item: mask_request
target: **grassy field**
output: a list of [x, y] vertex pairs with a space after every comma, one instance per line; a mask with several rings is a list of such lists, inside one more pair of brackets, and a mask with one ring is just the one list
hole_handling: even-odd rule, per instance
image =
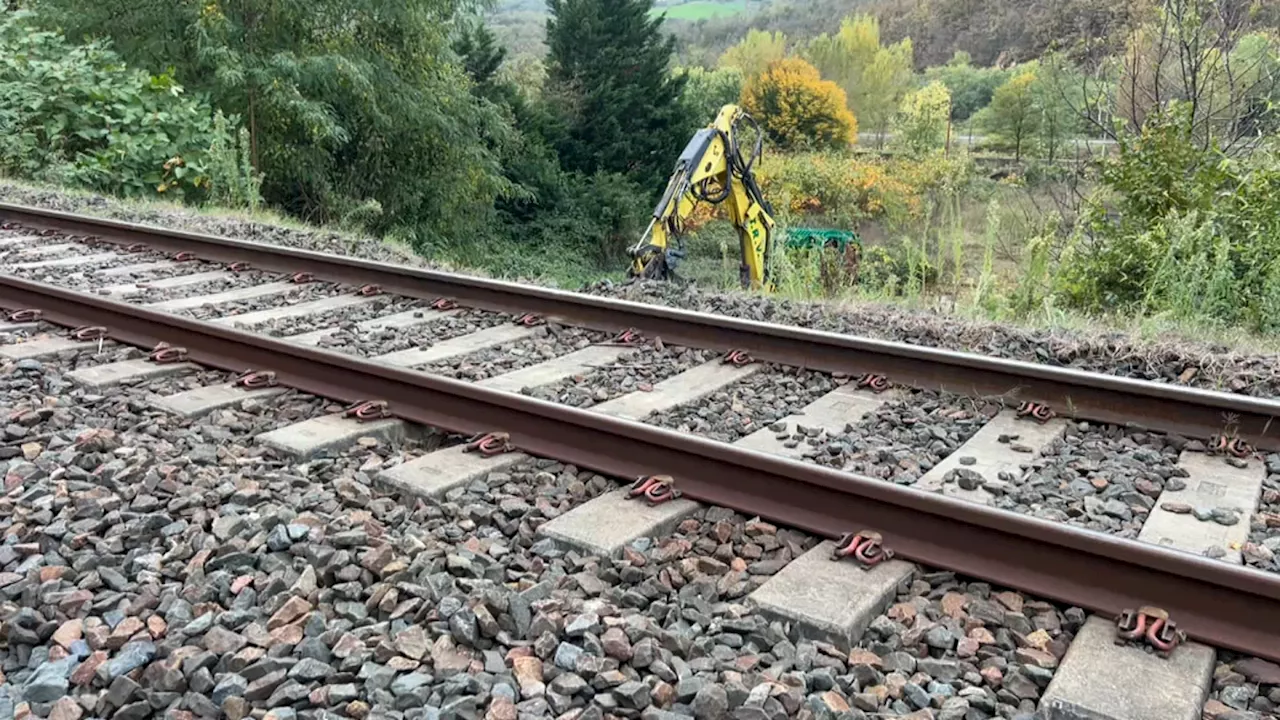
[[690, 0], [686, 2], [675, 1], [659, 4], [654, 9], [655, 13], [665, 13], [669, 19], [691, 21], [736, 15], [754, 9], [760, 3], [747, 0]]

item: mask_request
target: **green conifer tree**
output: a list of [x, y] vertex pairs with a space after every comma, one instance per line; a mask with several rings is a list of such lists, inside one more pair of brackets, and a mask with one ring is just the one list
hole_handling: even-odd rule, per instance
[[675, 41], [663, 32], [663, 18], [651, 16], [652, 0], [547, 0], [551, 16], [547, 22], [548, 68], [547, 94], [558, 109], [561, 121], [554, 144], [566, 169], [586, 173], [606, 172], [623, 173], [648, 187], [657, 187], [668, 172], [696, 123], [687, 118], [686, 106], [679, 101], [686, 79], [680, 74], [668, 72]]

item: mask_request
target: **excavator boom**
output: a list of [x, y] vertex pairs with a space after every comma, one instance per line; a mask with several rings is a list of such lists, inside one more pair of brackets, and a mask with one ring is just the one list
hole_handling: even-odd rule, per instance
[[[654, 211], [652, 220], [643, 237], [631, 250], [631, 276], [653, 279], [669, 279], [682, 256], [681, 244], [685, 223], [699, 202], [725, 204], [728, 216], [738, 234], [741, 254], [741, 280], [744, 287], [766, 290], [769, 286], [769, 259], [774, 246], [776, 225], [771, 208], [763, 196], [752, 172], [753, 165], [761, 155], [763, 135], [750, 115], [736, 105], [725, 105], [711, 125], [696, 132], [678, 158], [665, 190]], [[755, 129], [755, 138], [749, 155], [744, 155], [741, 146], [745, 124]]]

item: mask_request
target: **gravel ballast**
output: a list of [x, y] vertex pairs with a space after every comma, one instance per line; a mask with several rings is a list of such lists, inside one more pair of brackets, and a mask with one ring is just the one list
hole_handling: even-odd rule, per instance
[[829, 374], [780, 366], [770, 365], [766, 369], [695, 402], [647, 417], [645, 422], [676, 430], [690, 432], [723, 442], [734, 442], [800, 410], [837, 387], [837, 383]]

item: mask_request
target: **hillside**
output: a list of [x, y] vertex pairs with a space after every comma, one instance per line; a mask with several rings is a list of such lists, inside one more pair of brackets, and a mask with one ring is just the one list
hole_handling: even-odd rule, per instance
[[[686, 64], [712, 64], [723, 50], [737, 42], [750, 28], [782, 31], [795, 42], [836, 30], [842, 17], [853, 12], [870, 12], [881, 19], [883, 36], [890, 42], [909, 36], [914, 42], [917, 68], [943, 64], [958, 51], [969, 52], [975, 64], [985, 66], [1001, 61], [1015, 62], [1035, 58], [1054, 46], [1084, 60], [1114, 49], [1107, 41], [1088, 43], [1091, 39], [1107, 38], [1122, 19], [1126, 5], [1105, 0], [657, 0], [655, 12], [665, 12], [671, 32], [677, 37], [679, 60]], [[500, 0], [490, 15], [490, 23], [514, 54], [541, 54], [546, 11], [545, 0]]]

